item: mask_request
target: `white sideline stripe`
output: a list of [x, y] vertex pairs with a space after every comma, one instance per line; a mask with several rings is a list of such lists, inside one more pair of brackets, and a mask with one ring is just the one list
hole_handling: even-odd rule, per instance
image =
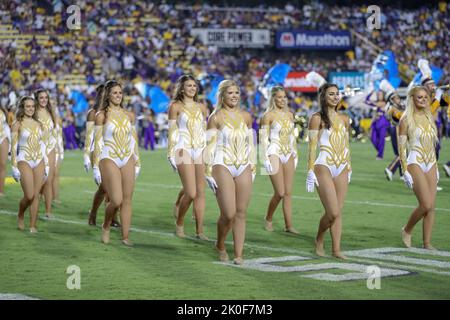
[[0, 293], [0, 300], [39, 300], [39, 299], [21, 294], [11, 293]]
[[[363, 201], [345, 200], [345, 203], [356, 205], [363, 205], [376, 206], [396, 208], [400, 208], [415, 209], [417, 206], [405, 205], [401, 204], [383, 203], [367, 201]], [[144, 185], [148, 186], [169, 189], [181, 189], [181, 185], [170, 185], [149, 183], [141, 182], [137, 182], [136, 185]], [[301, 200], [316, 201], [320, 201], [319, 197], [308, 197], [302, 196], [292, 195], [292, 198]], [[266, 193], [252, 193], [252, 195], [260, 196], [265, 197], [272, 197], [272, 194]], [[450, 209], [446, 208], [435, 208], [435, 211], [439, 211], [450, 212]], [[135, 191], [140, 192], [147, 192], [148, 190], [143, 189], [139, 188], [135, 188]], [[95, 193], [95, 191], [84, 190], [85, 193]]]
[[[389, 207], [404, 208], [415, 209], [416, 206], [397, 204], [387, 203], [383, 203], [367, 201], [361, 201], [345, 200], [345, 203], [353, 204], [358, 205], [363, 205], [378, 206]], [[158, 187], [172, 189], [181, 189], [182, 185], [172, 185], [158, 184], [142, 182], [137, 182], [136, 185], [145, 185], [153, 187]], [[308, 197], [302, 196], [292, 195], [292, 198], [297, 199], [304, 200], [317, 201], [321, 200], [317, 197]], [[252, 195], [268, 197], [272, 197], [272, 194], [264, 193], [252, 193]], [[446, 208], [435, 208], [435, 211], [441, 211], [450, 212], [450, 209]], [[144, 192], [148, 190], [143, 190], [139, 188], [135, 191]]]
[[[293, 249], [280, 248], [268, 247], [249, 243], [245, 243], [245, 247], [257, 249], [261, 249], [269, 251], [281, 252], [293, 254], [312, 256], [311, 253]], [[167, 237], [176, 237], [174, 233], [169, 233], [161, 231], [144, 229], [141, 228], [131, 227], [130, 230], [135, 232], [152, 234]], [[87, 221], [82, 221], [68, 220], [60, 218], [56, 216], [50, 219], [43, 218], [44, 220], [49, 221], [53, 221], [70, 224], [80, 225], [84, 226], [88, 226]], [[0, 214], [5, 215], [13, 216], [17, 216], [17, 213], [5, 210], [0, 210]], [[203, 241], [193, 237], [186, 236], [186, 239], [194, 240], [199, 241]], [[225, 243], [232, 245], [233, 243], [232, 241], [228, 241]], [[209, 242], [215, 242], [215, 239], [210, 239]]]
[[[290, 254], [303, 255], [314, 260], [319, 258], [314, 256], [311, 253], [299, 250], [293, 249], [269, 247], [245, 242], [245, 247], [285, 253]], [[405, 269], [432, 273], [440, 275], [450, 275], [450, 272], [441, 271], [437, 271], [433, 269], [422, 268], [415, 266], [400, 264], [389, 263], [376, 260], [376, 265], [378, 265], [395, 268], [401, 268]], [[172, 233], [131, 227], [130, 230], [135, 232], [152, 234], [167, 237], [174, 237], [176, 236]], [[351, 256], [351, 251], [344, 251], [343, 254], [348, 254], [348, 258], [347, 261], [354, 261], [374, 265], [374, 259], [357, 257], [357, 258]], [[54, 221], [63, 223], [87, 226], [86, 221], [78, 221], [62, 219], [55, 216], [53, 218], [44, 220], [50, 221]], [[14, 216], [18, 213], [5, 210], [0, 210], [0, 214], [5, 215]], [[186, 239], [201, 241], [195, 238], [187, 236]], [[232, 245], [232, 241], [227, 241], [226, 244]], [[210, 239], [209, 242], [215, 242], [215, 239]]]

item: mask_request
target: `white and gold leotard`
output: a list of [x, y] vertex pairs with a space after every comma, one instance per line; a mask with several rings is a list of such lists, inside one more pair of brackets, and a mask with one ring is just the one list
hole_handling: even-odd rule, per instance
[[3, 111], [0, 110], [0, 146], [6, 138], [11, 144], [11, 134], [10, 129], [7, 122], [7, 119]]
[[94, 126], [95, 122], [93, 121], [87, 121], [86, 124], [85, 142], [84, 149], [84, 155], [87, 155], [91, 160], [92, 162], [92, 153], [94, 149]]
[[56, 147], [57, 143], [57, 137], [56, 128], [51, 116], [47, 109], [38, 106], [37, 111], [37, 116], [39, 120], [43, 125], [44, 129], [44, 132], [43, 139], [46, 146], [46, 154], [48, 154]]
[[320, 136], [318, 143], [319, 147], [319, 154], [314, 164], [315, 165], [324, 165], [329, 169], [333, 178], [337, 177], [349, 164], [350, 158], [348, 135], [344, 122], [337, 117], [332, 123], [329, 129], [323, 128], [319, 134]]
[[294, 123], [290, 118], [288, 112], [277, 112], [273, 112], [274, 118], [270, 126], [270, 132], [269, 136], [270, 140], [267, 151], [267, 156], [276, 155], [280, 160], [284, 164], [288, 162], [291, 156], [297, 157], [296, 143], [296, 139], [294, 133]]
[[201, 109], [199, 106], [194, 104], [189, 106], [184, 104], [177, 119], [177, 135], [178, 139], [174, 147], [173, 153], [181, 149], [185, 150], [191, 156], [192, 160], [196, 160], [200, 155], [201, 157], [203, 151], [206, 146], [206, 122]]
[[[12, 166], [17, 168], [17, 163], [22, 161], [27, 163], [32, 169], [36, 168], [44, 158], [46, 146], [43, 140], [44, 133], [39, 123], [33, 119], [25, 118], [21, 123], [18, 136], [13, 137], [13, 145], [11, 154]], [[16, 157], [17, 151], [18, 149], [18, 154]]]
[[102, 136], [103, 140], [103, 147], [100, 154], [99, 161], [103, 159], [109, 159], [115, 162], [116, 165], [120, 168], [126, 165], [131, 156], [134, 156], [137, 163], [139, 158], [136, 152], [136, 143], [133, 131], [135, 131], [134, 127], [131, 123], [128, 115], [124, 109], [117, 107], [109, 107], [105, 124], [103, 126], [103, 132]]
[[409, 138], [410, 151], [407, 160], [407, 165], [413, 164], [417, 164], [424, 172], [428, 172], [433, 166], [436, 162], [435, 140], [436, 134], [431, 124], [427, 120], [422, 122], [418, 123], [412, 137], [411, 135]]
[[223, 126], [219, 131], [218, 129], [217, 142], [212, 165], [221, 165], [226, 167], [234, 178], [242, 174], [247, 167], [251, 164], [252, 148], [254, 148], [252, 139], [253, 133], [248, 127], [243, 117], [239, 111], [229, 111], [222, 109], [221, 113], [223, 117]]

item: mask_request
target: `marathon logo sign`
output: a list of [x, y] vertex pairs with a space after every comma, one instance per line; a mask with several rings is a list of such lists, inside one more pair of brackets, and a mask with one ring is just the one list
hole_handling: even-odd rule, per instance
[[195, 28], [191, 30], [191, 35], [199, 38], [202, 43], [208, 46], [227, 47], [253, 47], [255, 48], [267, 46], [271, 44], [270, 39], [270, 31], [266, 29], [217, 29]]
[[316, 50], [347, 50], [351, 48], [351, 34], [347, 31], [312, 31], [290, 30], [277, 31], [276, 38], [276, 47], [279, 49], [293, 49]]

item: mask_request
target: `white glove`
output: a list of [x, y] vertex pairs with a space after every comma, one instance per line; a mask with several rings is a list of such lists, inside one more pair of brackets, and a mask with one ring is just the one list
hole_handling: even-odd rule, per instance
[[411, 189], [413, 188], [413, 179], [409, 172], [407, 171], [405, 171], [403, 176], [404, 178], [404, 182], [407, 187]]
[[272, 175], [273, 171], [273, 169], [271, 163], [269, 159], [267, 159], [266, 161], [265, 159], [264, 165], [265, 169], [269, 175]]
[[440, 176], [438, 168], [436, 168], [437, 178], [437, 183], [439, 183], [440, 177]]
[[313, 170], [309, 170], [307, 175], [306, 182], [306, 186], [307, 192], [314, 192], [314, 187], [315, 185], [319, 186], [319, 184], [316, 176]]
[[14, 179], [16, 182], [20, 182], [20, 178], [21, 176], [19, 169], [16, 167], [12, 167], [12, 175]]
[[352, 171], [348, 171], [348, 184], [350, 184], [351, 180]]
[[295, 154], [294, 159], [294, 167], [296, 170], [298, 162], [298, 158], [297, 154]]
[[170, 165], [175, 172], [177, 172], [177, 168], [175, 158], [173, 157], [168, 157], [168, 160]]
[[135, 166], [135, 180], [137, 179], [140, 173], [141, 167], [139, 166]]
[[214, 193], [215, 194], [218, 188], [217, 184], [215, 180], [212, 176], [205, 176], [205, 177], [207, 181], [208, 185]]
[[86, 173], [88, 173], [91, 167], [91, 163], [89, 155], [85, 154], [84, 153], [83, 159], [84, 157], [84, 166]]
[[256, 175], [256, 173], [252, 173], [252, 184], [254, 182]]
[[102, 181], [101, 176], [101, 175], [100, 171], [98, 167], [94, 167], [93, 170], [93, 176], [96, 184], [99, 185], [100, 185]]

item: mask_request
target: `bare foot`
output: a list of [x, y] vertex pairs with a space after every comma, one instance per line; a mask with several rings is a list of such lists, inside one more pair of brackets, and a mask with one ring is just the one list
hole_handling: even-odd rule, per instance
[[336, 258], [345, 260], [348, 258], [345, 256], [340, 252], [336, 252], [336, 253], [331, 254]]
[[102, 239], [101, 239], [104, 244], [108, 244], [110, 240], [110, 229], [105, 229], [103, 223], [102, 226]]
[[96, 213], [94, 214], [91, 212], [89, 212], [89, 215], [88, 224], [92, 226], [96, 226]]
[[298, 235], [300, 234], [295, 228], [291, 227], [287, 228], [285, 228], [285, 232], [295, 234], [293, 235]]
[[218, 261], [225, 262], [229, 261], [229, 257], [226, 251], [226, 249], [222, 250], [221, 250], [217, 247], [217, 243], [215, 247], [218, 253], [219, 259], [220, 260]]
[[424, 249], [433, 250], [438, 250], [431, 245], [431, 244], [424, 244]]
[[18, 216], [18, 228], [19, 230], [24, 231], [25, 227], [24, 222], [24, 216]]
[[184, 232], [184, 226], [178, 226], [175, 221], [175, 224], [176, 228], [175, 235], [180, 238], [185, 238], [186, 236]]
[[202, 233], [199, 234], [196, 234], [196, 238], [202, 240], [207, 241], [210, 239], [207, 237]]
[[410, 248], [411, 246], [411, 234], [407, 233], [404, 229], [404, 226], [401, 231], [402, 240], [404, 244], [407, 248]]
[[316, 255], [323, 257], [325, 257], [325, 254], [323, 246], [323, 242], [318, 242], [316, 239], [315, 246], [315, 251]]
[[271, 232], [273, 231], [273, 226], [272, 221], [265, 220], [265, 230]]
[[133, 247], [133, 243], [128, 239], [123, 239], [122, 242], [125, 246], [132, 247]]
[[233, 260], [234, 264], [238, 265], [242, 265], [244, 262], [242, 257], [237, 257]]
[[38, 230], [36, 228], [32, 227], [30, 227], [29, 231], [31, 231], [29, 232], [33, 234], [38, 233]]

